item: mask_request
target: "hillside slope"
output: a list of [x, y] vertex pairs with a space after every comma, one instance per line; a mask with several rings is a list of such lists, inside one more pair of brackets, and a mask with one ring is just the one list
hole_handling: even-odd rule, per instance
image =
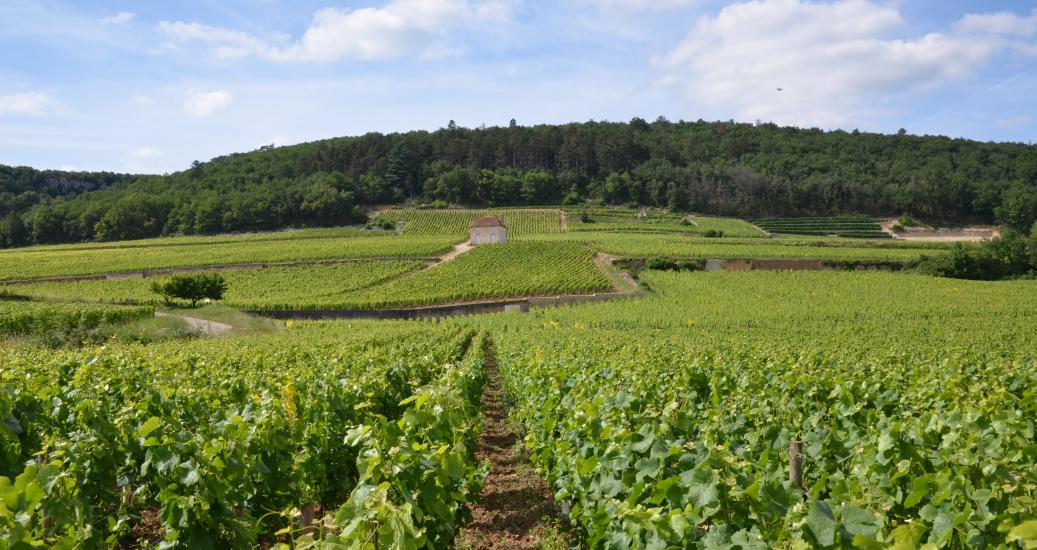
[[70, 197], [43, 192], [26, 201], [15, 200], [25, 189], [10, 184], [27, 169], [0, 169], [0, 190], [4, 190], [0, 223], [0, 246], [135, 238], [178, 233], [184, 234], [346, 224], [364, 220], [360, 206], [418, 201], [441, 201], [479, 206], [573, 204], [589, 199], [608, 204], [639, 204], [742, 217], [909, 213], [923, 218], [953, 222], [996, 222], [1027, 229], [1037, 217], [1037, 146], [979, 142], [934, 136], [888, 135], [716, 122], [647, 122], [635, 118], [629, 123], [596, 122], [469, 129], [453, 126], [434, 132], [419, 131], [387, 135], [372, 133], [220, 157], [167, 176], [109, 176], [94, 178], [103, 189], [86, 191]]

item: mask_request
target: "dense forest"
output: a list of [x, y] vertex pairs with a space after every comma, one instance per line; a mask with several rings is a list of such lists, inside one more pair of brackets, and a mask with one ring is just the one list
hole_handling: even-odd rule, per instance
[[289, 226], [324, 226], [363, 222], [363, 206], [406, 202], [475, 205], [629, 204], [664, 207], [672, 210], [749, 217], [841, 214], [910, 215], [929, 221], [949, 223], [996, 223], [1026, 230], [1037, 220], [1037, 146], [898, 134], [890, 135], [718, 122], [671, 122], [661, 118], [652, 123], [636, 118], [628, 123], [591, 122], [555, 125], [461, 128], [452, 123], [436, 132], [418, 131], [386, 135], [373, 133], [219, 157], [166, 176], [132, 176], [103, 173], [67, 173], [0, 166], [0, 246], [136, 238], [160, 235], [272, 229]]

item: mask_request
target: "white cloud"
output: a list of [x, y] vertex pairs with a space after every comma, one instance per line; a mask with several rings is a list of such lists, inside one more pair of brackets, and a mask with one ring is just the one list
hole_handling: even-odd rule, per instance
[[1032, 118], [1024, 115], [1017, 116], [1006, 118], [1001, 118], [996, 121], [998, 126], [1005, 129], [1028, 125], [1032, 122]]
[[701, 0], [584, 0], [585, 3], [596, 5], [607, 8], [616, 8], [634, 10], [657, 10], [692, 7], [699, 4]]
[[34, 92], [26, 92], [7, 95], [0, 95], [0, 116], [8, 114], [23, 115], [42, 115], [47, 113], [54, 103], [48, 92], [36, 91]]
[[184, 104], [184, 108], [187, 113], [196, 117], [207, 117], [222, 109], [226, 108], [233, 100], [232, 94], [224, 90], [208, 91], [203, 91], [189, 90]]
[[119, 25], [128, 23], [136, 17], [136, 13], [124, 11], [111, 16], [105, 17], [100, 19], [100, 23], [106, 24]]
[[[246, 56], [251, 54], [270, 55], [272, 49], [267, 43], [246, 33], [197, 23], [175, 22], [161, 21], [157, 27], [160, 31], [179, 42], [188, 42], [195, 41], [203, 43], [212, 48], [216, 56], [220, 58], [234, 58]], [[172, 49], [176, 46], [165, 42], [163, 49]]]
[[141, 94], [138, 94], [133, 97], [133, 103], [140, 106], [144, 106], [149, 105], [153, 103], [153, 99], [149, 96]]
[[955, 30], [965, 33], [994, 34], [1020, 36], [1029, 36], [1037, 34], [1037, 10], [1033, 10], [1030, 16], [1021, 16], [1008, 12], [1001, 12], [985, 14], [968, 14], [954, 25]]
[[886, 37], [905, 22], [895, 4], [880, 4], [865, 0], [841, 0], [829, 3], [809, 3], [799, 0], [757, 0], [727, 6], [715, 16], [701, 17], [681, 44], [653, 62], [666, 73], [661, 82], [679, 87], [696, 104], [736, 113], [743, 120], [762, 119], [788, 124], [838, 126], [889, 110], [890, 100], [937, 87], [950, 80], [969, 76], [1007, 44], [999, 35], [970, 35], [933, 33], [907, 40]]
[[73, 165], [64, 165], [59, 167], [59, 170], [62, 171], [69, 172], [73, 172], [77, 171], [76, 167]]
[[466, 0], [393, 0], [378, 9], [373, 7], [354, 9], [325, 8], [317, 11], [310, 25], [297, 41], [291, 42], [289, 37], [279, 35], [264, 39], [243, 32], [191, 22], [160, 22], [157, 29], [178, 42], [199, 42], [207, 45], [218, 58], [231, 59], [253, 55], [280, 62], [331, 62], [346, 59], [376, 60], [415, 55], [424, 57], [435, 56], [454, 51], [448, 44], [450, 33], [460, 26], [482, 23], [501, 23], [510, 20], [512, 2], [508, 0], [486, 0], [474, 2]]
[[149, 146], [146, 146], [135, 149], [130, 154], [130, 158], [141, 159], [147, 159], [160, 157], [162, 156], [162, 152]]

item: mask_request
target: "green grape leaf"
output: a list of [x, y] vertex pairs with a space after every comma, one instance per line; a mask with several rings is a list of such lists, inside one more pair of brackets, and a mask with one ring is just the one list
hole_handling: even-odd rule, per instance
[[139, 437], [145, 438], [161, 425], [162, 422], [160, 418], [152, 416], [140, 425], [137, 430], [137, 433]]
[[823, 546], [831, 546], [835, 543], [835, 539], [837, 524], [832, 510], [826, 502], [822, 501], [815, 501], [812, 506], [806, 520], [805, 525], [816, 541], [818, 543]]
[[1010, 543], [1015, 542], [1022, 542], [1024, 548], [1028, 550], [1037, 549], [1037, 520], [1030, 520], [1013, 527], [1009, 532], [1006, 541]]

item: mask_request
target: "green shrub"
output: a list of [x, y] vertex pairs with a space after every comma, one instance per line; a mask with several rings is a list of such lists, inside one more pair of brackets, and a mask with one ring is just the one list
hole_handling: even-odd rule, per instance
[[365, 229], [372, 230], [380, 230], [391, 231], [396, 229], [396, 224], [391, 220], [379, 219], [370, 220], [365, 226]]
[[704, 261], [698, 260], [676, 260], [666, 257], [656, 257], [646, 260], [645, 264], [645, 268], [654, 270], [665, 271], [695, 271], [703, 268]]
[[1012, 230], [1006, 230], [1001, 237], [983, 243], [977, 246], [964, 246], [960, 243], [956, 245], [951, 255], [933, 258], [923, 256], [916, 267], [921, 272], [932, 275], [964, 279], [983, 280], [998, 280], [1037, 273], [1037, 256], [1033, 252], [1033, 237], [1028, 244], [1022, 234]]
[[926, 227], [926, 225], [920, 221], [907, 214], [903, 214], [898, 218], [897, 222], [899, 226], [906, 227]]
[[193, 308], [199, 301], [205, 299], [220, 300], [227, 289], [226, 281], [221, 275], [213, 273], [196, 274], [176, 275], [161, 283], [155, 281], [151, 287], [152, 291], [162, 296], [166, 303], [171, 303], [173, 297], [190, 301]]
[[648, 269], [661, 270], [672, 270], [674, 266], [674, 259], [662, 257], [657, 257], [646, 260], [646, 266]]
[[710, 229], [702, 233], [703, 237], [712, 238], [719, 238], [724, 237], [724, 233], [722, 230]]

